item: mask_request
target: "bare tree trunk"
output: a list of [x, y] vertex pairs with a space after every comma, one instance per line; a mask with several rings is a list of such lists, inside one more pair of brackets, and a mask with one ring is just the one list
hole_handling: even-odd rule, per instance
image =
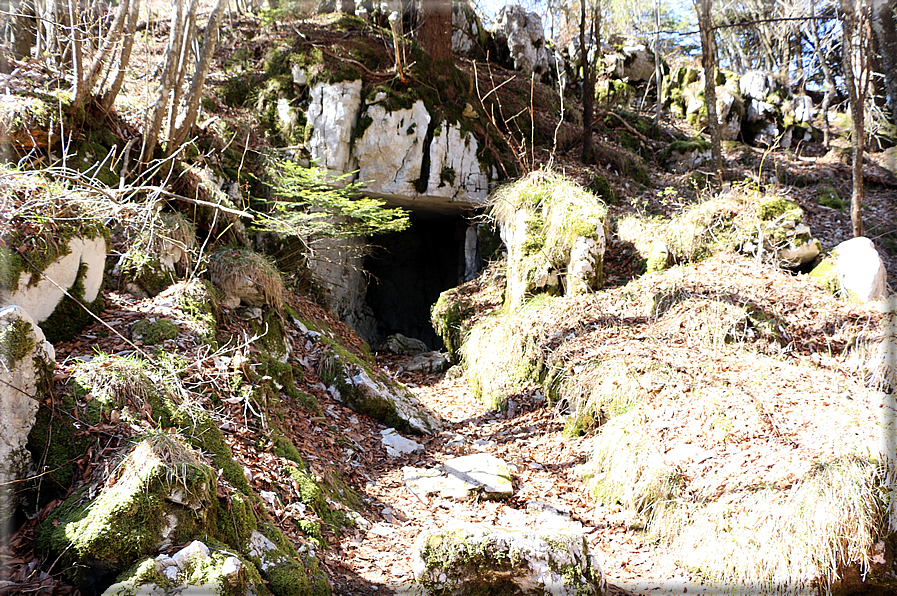
[[428, 55], [436, 62], [447, 61], [451, 59], [452, 11], [452, 0], [419, 0], [419, 9], [422, 20], [419, 37], [419, 42]]
[[97, 50], [90, 68], [82, 73], [82, 79], [77, 82], [74, 100], [74, 106], [80, 108], [93, 93], [93, 89], [99, 79], [104, 65], [112, 49], [121, 38], [121, 34], [124, 27], [129, 8], [129, 0], [123, 0], [119, 6], [110, 29], [105, 35], [101, 45]]
[[828, 114], [828, 110], [835, 88], [835, 84], [832, 72], [827, 61], [827, 52], [824, 51], [822, 40], [819, 36], [816, 18], [815, 1], [811, 0], [811, 13], [812, 19], [808, 25], [808, 32], [814, 45], [814, 51], [820, 64], [820, 67], [823, 72], [826, 89], [820, 109], [823, 117], [824, 126], [823, 129], [823, 143], [826, 150], [830, 148], [830, 131]]
[[182, 144], [195, 122], [202, 93], [206, 78], [211, 65], [213, 54], [218, 41], [219, 28], [226, 0], [218, 0], [216, 5], [211, 14], [206, 28], [202, 50], [194, 74], [187, 100], [187, 111], [178, 123], [166, 153], [170, 155], [178, 147]]
[[173, 89], [176, 76], [175, 70], [183, 42], [184, 32], [184, 0], [174, 0], [172, 4], [172, 11], [169, 40], [166, 52], [166, 57], [161, 74], [155, 107], [144, 128], [144, 138], [140, 161], [146, 163], [151, 158], [158, 140], [160, 129], [170, 103], [169, 96]]
[[[596, 0], [592, 8], [592, 13], [590, 25], [587, 17], [586, 0], [581, 0], [580, 39], [580, 48], [583, 77], [582, 103], [583, 107], [583, 146], [581, 160], [584, 164], [592, 164], [595, 158], [593, 145], [592, 130], [594, 123], [594, 111], [595, 89], [598, 67], [600, 63], [600, 29], [601, 9], [600, 0]], [[586, 34], [590, 29], [591, 39], [596, 49], [593, 63], [589, 58], [589, 47], [586, 43]]]
[[897, 123], [897, 19], [895, 19], [895, 6], [892, 0], [871, 0], [872, 7], [871, 22], [881, 58], [881, 65], [887, 88], [887, 92], [890, 99], [891, 115], [892, 122]]
[[128, 10], [127, 21], [124, 28], [122, 39], [122, 46], [115, 78], [112, 83], [103, 94], [100, 101], [101, 108], [107, 112], [113, 108], [114, 101], [122, 87], [127, 67], [129, 63], [133, 42], [141, 4], [140, 0], [128, 0]]
[[716, 70], [716, 54], [715, 33], [712, 27], [711, 13], [712, 5], [712, 0], [696, 0], [695, 5], [698, 18], [702, 47], [702, 65], [704, 69], [705, 89], [705, 97], [711, 140], [711, 152], [715, 170], [720, 178], [722, 177], [722, 163], [721, 142], [717, 112], [716, 86], [715, 82]]
[[655, 127], [659, 126], [661, 117], [663, 86], [663, 76], [661, 60], [660, 43], [660, 0], [654, 0], [654, 24], [655, 28], [654, 41], [655, 69], [655, 76], [657, 96], [656, 95], [655, 117], [654, 121]]
[[864, 235], [864, 226], [862, 218], [862, 208], [864, 197], [863, 165], [865, 142], [864, 110], [869, 80], [869, 41], [871, 30], [866, 6], [863, 0], [841, 0], [843, 15], [842, 25], [843, 29], [843, 62], [845, 83], [848, 92], [852, 121], [851, 139], [852, 143], [852, 187], [851, 214], [852, 232], [855, 237]]

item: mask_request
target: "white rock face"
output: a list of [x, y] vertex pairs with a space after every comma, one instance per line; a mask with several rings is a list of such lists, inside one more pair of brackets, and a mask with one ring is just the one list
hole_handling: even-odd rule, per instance
[[68, 242], [69, 253], [55, 261], [46, 268], [43, 275], [27, 272], [21, 274], [15, 291], [5, 288], [0, 288], [0, 306], [17, 305], [25, 309], [32, 318], [39, 323], [47, 319], [54, 311], [64, 296], [63, 289], [70, 290], [77, 278], [81, 264], [88, 266], [84, 281], [84, 298], [88, 303], [96, 300], [102, 281], [107, 248], [106, 241], [102, 235], [92, 239], [76, 237]]
[[519, 5], [509, 5], [501, 9], [498, 16], [498, 28], [507, 40], [507, 45], [516, 69], [528, 76], [534, 73], [540, 75], [548, 71], [549, 64], [548, 52], [545, 46], [544, 32], [539, 14], [528, 12]]
[[424, 194], [475, 203], [482, 202], [489, 188], [490, 177], [482, 171], [477, 156], [478, 143], [476, 137], [471, 133], [462, 136], [460, 124], [449, 125], [444, 121], [438, 135], [434, 135], [430, 148], [430, 171], [428, 179], [428, 188]]
[[749, 71], [740, 78], [739, 85], [740, 91], [744, 97], [759, 101], [764, 101], [773, 87], [772, 77], [761, 71]]
[[811, 123], [815, 113], [813, 105], [813, 101], [811, 97], [804, 95], [802, 96], [796, 96], [793, 100], [793, 108], [795, 121], [801, 123]]
[[577, 237], [572, 248], [567, 271], [567, 293], [571, 295], [588, 293], [591, 289], [599, 286], [601, 280], [603, 259], [606, 247], [603, 224], [596, 227], [598, 238]]
[[404, 454], [412, 453], [424, 450], [424, 446], [415, 441], [402, 437], [394, 428], [389, 428], [380, 431], [381, 437], [381, 442], [386, 449], [388, 455], [392, 457], [397, 457]]
[[351, 148], [352, 132], [357, 121], [362, 102], [361, 96], [362, 80], [355, 80], [331, 84], [319, 83], [313, 86], [310, 91], [310, 102], [306, 121], [314, 128], [307, 144], [311, 155], [319, 166], [338, 173], [343, 173], [353, 170], [351, 162]]
[[35, 322], [21, 306], [10, 306], [0, 310], [0, 338], [6, 339], [0, 349], [0, 527], [4, 527], [18, 504], [17, 496], [9, 483], [25, 476], [31, 464], [31, 457], [26, 447], [28, 436], [34, 424], [40, 401], [43, 396], [37, 393], [41, 385], [50, 380], [45, 377], [51, 376], [55, 355], [54, 349]]
[[623, 67], [623, 76], [627, 78], [632, 82], [648, 81], [655, 73], [655, 64], [654, 55], [643, 43], [638, 45], [624, 46], [622, 50], [624, 56]]
[[774, 118], [776, 113], [776, 107], [768, 102], [754, 100], [750, 102], [747, 109], [747, 120], [752, 123], [765, 121], [771, 118]]
[[887, 273], [882, 260], [872, 241], [865, 237], [857, 237], [841, 243], [835, 248], [836, 266], [842, 289], [858, 300], [865, 302], [882, 299], [887, 296]]
[[428, 593], [450, 593], [454, 594], [488, 592], [491, 586], [514, 584], [514, 593], [530, 596], [550, 594], [557, 596], [590, 595], [600, 596], [606, 593], [607, 583], [597, 559], [588, 553], [588, 545], [582, 533], [571, 528], [539, 531], [520, 531], [485, 525], [466, 524], [421, 532], [415, 542], [412, 566], [416, 577]]
[[372, 119], [361, 138], [356, 140], [354, 151], [359, 171], [358, 180], [369, 183], [367, 189], [372, 192], [380, 194], [414, 196], [418, 194], [413, 182], [420, 178], [425, 139], [430, 120], [430, 116], [423, 102], [418, 100], [408, 109], [389, 111], [383, 106], [375, 103], [366, 107], [365, 116]]

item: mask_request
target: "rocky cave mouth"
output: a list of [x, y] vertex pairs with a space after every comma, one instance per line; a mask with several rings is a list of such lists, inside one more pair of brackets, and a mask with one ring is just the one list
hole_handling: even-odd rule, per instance
[[482, 260], [478, 252], [476, 224], [462, 217], [418, 213], [411, 216], [411, 226], [403, 232], [375, 237], [363, 266], [370, 276], [365, 298], [376, 322], [376, 330], [372, 337], [364, 338], [377, 349], [388, 336], [397, 333], [422, 340], [430, 349], [441, 350], [444, 344], [430, 323], [430, 308], [438, 299], [441, 292], [457, 286], [476, 275], [482, 268]]

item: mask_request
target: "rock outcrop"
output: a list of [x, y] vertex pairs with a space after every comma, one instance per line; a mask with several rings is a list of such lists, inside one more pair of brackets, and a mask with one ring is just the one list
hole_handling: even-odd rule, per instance
[[511, 593], [532, 596], [550, 594], [558, 596], [589, 595], [599, 596], [606, 593], [606, 581], [597, 560], [589, 554], [587, 543], [581, 531], [560, 529], [542, 532], [518, 531], [484, 525], [461, 525], [454, 527], [425, 531], [415, 541], [413, 566], [415, 575], [428, 594]]
[[[30, 266], [24, 268], [10, 285], [0, 286], [0, 306], [20, 305], [42, 328], [50, 341], [58, 341], [68, 339], [90, 319], [85, 310], [72, 299], [91, 307], [100, 297], [106, 255], [108, 250], [105, 236], [99, 231], [94, 230], [90, 235], [76, 236], [68, 239], [58, 256], [43, 267], [41, 272], [33, 272]], [[67, 292], [72, 298], [66, 297]]]
[[606, 247], [607, 210], [603, 203], [588, 191], [550, 173], [538, 172], [500, 190], [493, 199], [493, 212], [501, 227], [501, 234], [508, 251], [507, 284], [506, 302], [512, 309], [519, 308], [525, 299], [537, 293], [559, 294], [564, 287], [567, 294], [579, 294], [600, 288], [602, 281], [604, 251]]
[[865, 237], [856, 237], [841, 243], [811, 271], [810, 276], [832, 293], [842, 295], [858, 302], [866, 302], [883, 299], [887, 296], [887, 273], [882, 260], [872, 241]]
[[[795, 141], [811, 139], [813, 134], [812, 119], [815, 114], [812, 99], [805, 95], [793, 96], [769, 74], [761, 71], [750, 71], [741, 76], [722, 70], [717, 76], [717, 110], [723, 140], [742, 139], [746, 142], [760, 146], [771, 146], [775, 144], [787, 150]], [[705, 105], [703, 72], [687, 67], [679, 67], [673, 71], [667, 81], [666, 102], [673, 113], [688, 119], [693, 126], [700, 128], [707, 126], [707, 110]]]
[[520, 71], [527, 77], [533, 74], [540, 76], [548, 72], [550, 56], [545, 44], [544, 31], [541, 18], [538, 14], [527, 11], [519, 5], [509, 5], [502, 8], [498, 16], [498, 29], [496, 33], [497, 43], [506, 45], [516, 70]]
[[18, 495], [14, 489], [16, 482], [27, 475], [33, 459], [26, 446], [43, 394], [49, 389], [55, 364], [55, 354], [52, 345], [46, 341], [43, 333], [24, 309], [18, 306], [9, 306], [0, 310], [0, 534], [5, 533], [5, 528], [18, 504]]

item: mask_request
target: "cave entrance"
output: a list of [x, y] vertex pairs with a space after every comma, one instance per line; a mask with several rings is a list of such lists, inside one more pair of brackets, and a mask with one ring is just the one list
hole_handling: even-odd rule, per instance
[[371, 275], [365, 297], [376, 321], [376, 335], [368, 340], [373, 347], [378, 347], [389, 335], [397, 333], [422, 340], [431, 350], [443, 349], [443, 343], [430, 324], [430, 308], [437, 300], [441, 292], [454, 287], [475, 275], [481, 267], [477, 249], [476, 226], [459, 217], [423, 217], [412, 214], [410, 227], [404, 232], [375, 237], [372, 242], [371, 252], [365, 259], [364, 267]]

